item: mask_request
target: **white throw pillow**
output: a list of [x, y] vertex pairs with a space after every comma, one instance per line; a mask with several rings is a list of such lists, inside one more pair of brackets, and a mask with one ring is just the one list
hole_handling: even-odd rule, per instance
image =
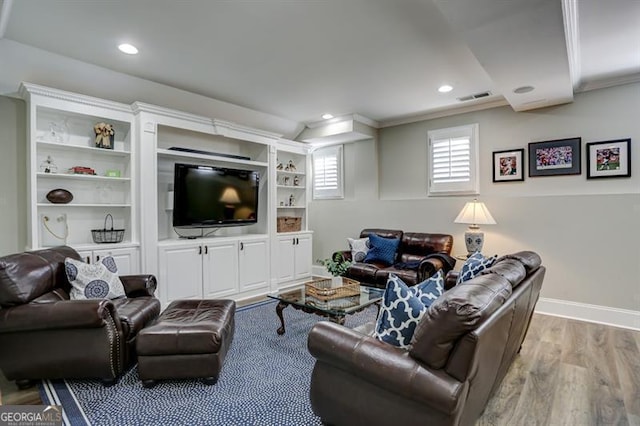
[[352, 257], [352, 262], [363, 262], [370, 248], [369, 237], [364, 238], [358, 239], [348, 238], [349, 248], [350, 246]]
[[70, 296], [71, 300], [100, 299], [116, 299], [126, 297], [123, 285], [118, 276], [115, 260], [110, 256], [102, 258], [99, 262], [92, 264], [88, 264], [81, 261], [70, 258], [65, 258], [65, 269], [67, 277], [72, 286]]

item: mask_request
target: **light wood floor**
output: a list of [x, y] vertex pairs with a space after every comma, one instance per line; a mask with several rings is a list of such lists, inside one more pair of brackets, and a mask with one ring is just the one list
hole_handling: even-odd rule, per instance
[[[477, 422], [478, 426], [555, 425], [559, 426], [618, 425], [631, 425], [640, 426], [640, 332], [543, 315], [535, 314], [521, 352], [512, 365], [498, 392], [489, 402], [482, 417]], [[0, 374], [0, 387], [4, 404], [41, 404], [37, 388], [19, 391]]]

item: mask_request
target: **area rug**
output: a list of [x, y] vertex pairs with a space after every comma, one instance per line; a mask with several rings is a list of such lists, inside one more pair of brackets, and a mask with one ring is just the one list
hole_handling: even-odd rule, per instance
[[[95, 380], [44, 381], [41, 387], [41, 394], [44, 404], [62, 404], [66, 423], [72, 425], [310, 425], [321, 425], [320, 419], [312, 413], [309, 398], [310, 379], [314, 361], [307, 349], [307, 336], [313, 325], [323, 318], [287, 307], [284, 311], [286, 333], [280, 337], [275, 331], [280, 325], [275, 312], [276, 302], [269, 301], [237, 309], [235, 337], [216, 385], [208, 386], [196, 380], [181, 380], [161, 381], [151, 389], [142, 388], [135, 367], [126, 373], [115, 386], [107, 387]], [[376, 318], [376, 307], [370, 307], [359, 313], [347, 317], [345, 326], [354, 327]]]

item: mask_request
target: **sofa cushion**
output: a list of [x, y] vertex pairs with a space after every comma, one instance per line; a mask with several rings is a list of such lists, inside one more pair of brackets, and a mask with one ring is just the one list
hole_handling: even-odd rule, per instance
[[492, 266], [495, 262], [497, 258], [497, 255], [491, 256], [493, 257], [485, 258], [480, 252], [476, 252], [467, 258], [461, 269], [457, 279], [456, 284], [459, 284], [463, 282], [473, 278], [477, 275], [482, 271]]
[[402, 279], [404, 283], [410, 286], [417, 284], [417, 271], [412, 269], [402, 269], [398, 268], [394, 265], [389, 267], [382, 268], [377, 271], [375, 277], [375, 284], [379, 287], [384, 288], [389, 278], [392, 274], [397, 276]]
[[[450, 253], [453, 243], [453, 237], [447, 234], [425, 233], [405, 232], [402, 237], [399, 251], [404, 255], [406, 254], [410, 255], [411, 254], [423, 257], [436, 252], [443, 252]], [[411, 261], [412, 257], [407, 257], [407, 259], [401, 259], [404, 261]]]
[[358, 239], [348, 238], [348, 242], [351, 252], [353, 262], [363, 262], [370, 248], [369, 237], [363, 238]]
[[110, 256], [106, 256], [99, 261], [93, 264], [88, 264], [81, 261], [70, 258], [65, 259], [65, 267], [68, 279], [72, 286], [70, 296], [72, 300], [97, 299], [114, 299], [126, 297], [123, 285], [118, 276], [115, 260]]
[[369, 237], [370, 243], [370, 249], [363, 262], [369, 263], [373, 263], [377, 262], [385, 264], [387, 266], [392, 265], [395, 261], [398, 248], [400, 242], [400, 238], [384, 238], [372, 233]]
[[383, 296], [379, 313], [377, 318], [374, 337], [384, 342], [402, 348], [407, 348], [410, 343], [417, 325], [427, 309], [418, 296], [415, 295], [403, 281], [396, 276], [392, 274], [389, 278], [385, 292]]
[[376, 274], [379, 268], [375, 264], [357, 263], [352, 263], [348, 270], [347, 276], [352, 279], [365, 283], [376, 283]]
[[436, 369], [443, 368], [456, 341], [464, 334], [476, 328], [481, 324], [499, 308], [512, 293], [512, 287], [508, 280], [495, 274], [476, 277], [447, 291], [430, 306], [424, 315], [414, 333], [410, 355]]
[[505, 259], [513, 259], [519, 261], [525, 268], [528, 275], [539, 268], [542, 262], [540, 257], [537, 253], [530, 251], [521, 251], [515, 253], [506, 255], [500, 258], [500, 260]]
[[502, 260], [498, 259], [491, 267], [480, 272], [480, 275], [495, 274], [502, 276], [508, 280], [513, 288], [517, 287], [527, 275], [525, 268], [518, 260], [506, 258]]

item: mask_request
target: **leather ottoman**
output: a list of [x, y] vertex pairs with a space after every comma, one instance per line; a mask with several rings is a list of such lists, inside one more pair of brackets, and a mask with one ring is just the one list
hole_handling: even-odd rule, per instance
[[202, 378], [207, 385], [216, 383], [227, 352], [232, 342], [235, 325], [234, 318], [236, 305], [234, 300], [178, 300], [171, 303], [161, 314], [153, 324], [139, 332], [136, 344], [138, 359], [138, 374], [145, 387], [151, 387], [160, 379]]

